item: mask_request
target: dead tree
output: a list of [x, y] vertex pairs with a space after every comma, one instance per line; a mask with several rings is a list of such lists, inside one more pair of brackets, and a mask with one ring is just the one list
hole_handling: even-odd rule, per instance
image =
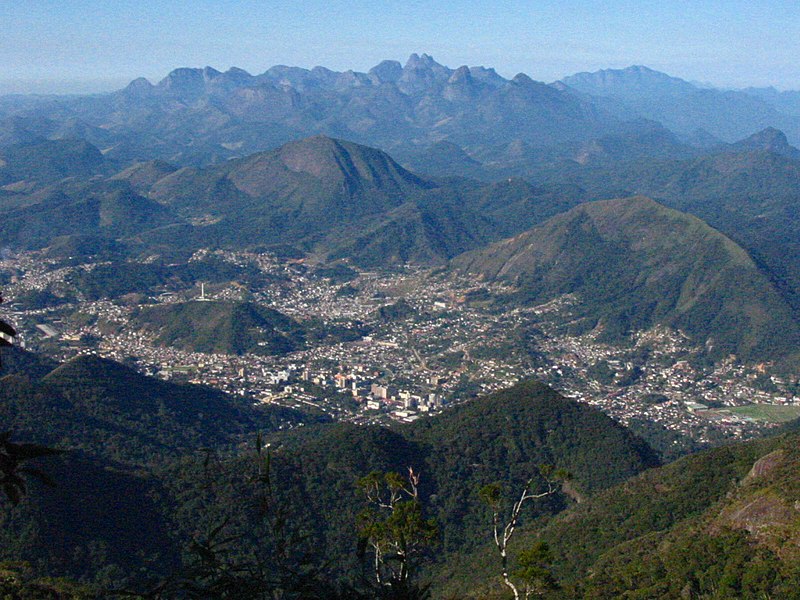
[[[511, 579], [508, 566], [508, 546], [518, 526], [521, 512], [526, 502], [543, 498], [557, 492], [560, 487], [560, 482], [568, 478], [570, 474], [561, 470], [555, 471], [551, 466], [541, 466], [538, 473], [527, 480], [518, 498], [512, 505], [510, 514], [507, 520], [503, 520], [501, 515], [503, 511], [502, 492], [502, 485], [498, 483], [490, 484], [481, 489], [479, 493], [482, 500], [487, 503], [492, 511], [492, 524], [493, 536], [501, 561], [501, 575], [504, 583], [513, 593], [515, 600], [519, 600], [520, 596], [519, 588]], [[535, 492], [531, 489], [540, 476], [544, 477], [547, 486], [546, 490]], [[532, 590], [530, 586], [526, 585], [524, 598], [528, 598]]]

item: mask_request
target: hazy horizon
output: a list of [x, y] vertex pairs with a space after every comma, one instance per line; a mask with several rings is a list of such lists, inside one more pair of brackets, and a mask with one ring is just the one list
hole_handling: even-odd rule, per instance
[[412, 53], [427, 53], [452, 69], [462, 65], [493, 67], [507, 79], [522, 71], [536, 80], [552, 82], [577, 72], [641, 65], [690, 81], [706, 82], [720, 88], [773, 86], [780, 89], [800, 89], [800, 14], [793, 3], [775, 0], [751, 4], [740, 0], [647, 4], [633, 0], [538, 2], [513, 1], [500, 6], [483, 1], [423, 2], [410, 0], [402, 4], [379, 1], [308, 0], [300, 7], [254, 0], [238, 0], [222, 5], [206, 0], [165, 4], [151, 0], [121, 0], [113, 4], [94, 0], [56, 2], [42, 0], [34, 3], [3, 3], [0, 14], [8, 29], [0, 43], [0, 58], [4, 65], [0, 93], [87, 93], [113, 90], [140, 76], [157, 82], [174, 68], [212, 66], [222, 72], [235, 65], [257, 75], [277, 63], [308, 68], [320, 65], [338, 71], [365, 71], [385, 58], [403, 61]]
[[[155, 76], [131, 75], [125, 77], [105, 78], [67, 79], [0, 79], [0, 95], [86, 95], [107, 93], [122, 89], [135, 79], [143, 77], [155, 85], [168, 75], [172, 70], [180, 68], [201, 68], [210, 67], [222, 72], [232, 68], [242, 68], [235, 64], [222, 67], [215, 65], [198, 65], [176, 65], [163, 73]], [[605, 70], [619, 70], [635, 66], [642, 66], [660, 71], [649, 65], [636, 65], [632, 63], [624, 66], [604, 67], [596, 69], [585, 69], [564, 73], [560, 76], [552, 79], [541, 78], [524, 71], [511, 74], [502, 72], [491, 64], [469, 64], [468, 67], [477, 67], [494, 68], [499, 74], [507, 79], [511, 79], [518, 73], [524, 73], [536, 80], [552, 83], [578, 73]], [[742, 89], [748, 87], [773, 87], [779, 90], [800, 90], [800, 82], [796, 88], [781, 87], [769, 84], [759, 85], [725, 86], [706, 81], [693, 80], [672, 72], [661, 71], [671, 76], [686, 80], [699, 87], [712, 87], [720, 89]], [[297, 65], [286, 62], [279, 62], [256, 71], [247, 71], [252, 75], [258, 75], [275, 66], [282, 65], [312, 69], [316, 67], [332, 68], [327, 64]], [[367, 68], [359, 69], [331, 69], [337, 71], [355, 71], [366, 72], [379, 63], [376, 63]], [[447, 64], [437, 60], [436, 56], [431, 56], [435, 61], [454, 70], [462, 65]], [[410, 54], [404, 59], [389, 57], [381, 60], [396, 60], [404, 65]], [[430, 54], [422, 51], [416, 54]]]

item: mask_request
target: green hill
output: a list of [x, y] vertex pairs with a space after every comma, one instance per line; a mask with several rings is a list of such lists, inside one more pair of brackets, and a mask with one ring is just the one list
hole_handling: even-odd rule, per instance
[[495, 224], [476, 207], [472, 209], [452, 188], [439, 188], [404, 169], [382, 151], [345, 141], [317, 136], [287, 144], [278, 149], [205, 169], [181, 169], [161, 179], [152, 186], [150, 197], [174, 209], [187, 218], [212, 221], [188, 235], [188, 243], [201, 246], [210, 242], [231, 246], [290, 243], [335, 259], [346, 257], [363, 266], [372, 267], [404, 263], [441, 264], [453, 256], [497, 238]]
[[305, 347], [305, 332], [300, 324], [277, 311], [250, 303], [234, 302], [213, 302], [193, 301], [184, 303], [165, 304], [140, 308], [133, 318], [133, 324], [156, 334], [156, 343], [196, 352], [232, 354], [284, 354]]
[[525, 233], [454, 259], [453, 266], [458, 272], [476, 274], [488, 281], [503, 280], [516, 285], [515, 302], [541, 303], [565, 294], [576, 294], [580, 301], [573, 311], [586, 330], [598, 328], [606, 340], [618, 339], [632, 332], [663, 324], [685, 331], [697, 345], [705, 345], [711, 355], [719, 357], [733, 353], [745, 360], [756, 361], [796, 358], [800, 332], [789, 307], [767, 277], [741, 247], [699, 219], [668, 208], [643, 197], [585, 203]]
[[[317, 532], [313, 543], [319, 559], [340, 561], [348, 572], [355, 572], [358, 563], [352, 550], [358, 546], [353, 523], [363, 503], [353, 487], [356, 480], [374, 470], [405, 473], [410, 465], [421, 477], [420, 489], [427, 512], [437, 520], [441, 534], [437, 557], [481, 545], [487, 538], [488, 511], [477, 495], [482, 486], [498, 481], [514, 491], [532, 476], [539, 490], [545, 481], [537, 475], [539, 464], [554, 464], [573, 472], [571, 494], [590, 494], [608, 487], [658, 463], [655, 453], [639, 438], [592, 407], [563, 398], [547, 386], [530, 382], [481, 398], [428, 419], [389, 429], [338, 424], [311, 429], [300, 429], [271, 439], [273, 445], [284, 444], [274, 452], [274, 470], [293, 518]], [[556, 513], [573, 501], [567, 493], [559, 493], [531, 508], [527, 515]]]
[[[648, 445], [629, 431], [588, 405], [566, 399], [542, 383], [528, 382], [449, 410], [437, 418], [422, 420], [408, 427], [408, 437], [427, 448], [426, 469], [430, 469], [436, 482], [436, 499], [432, 501], [441, 521], [449, 525], [445, 529], [445, 548], [451, 551], [480, 543], [485, 539], [487, 512], [477, 499], [477, 489], [495, 481], [501, 481], [511, 489], [519, 489], [526, 479], [535, 473], [538, 465], [551, 464], [572, 473], [572, 487], [579, 495], [595, 493], [659, 463], [656, 455]], [[572, 501], [565, 493], [546, 504], [546, 511], [557, 509]]]
[[[145, 471], [132, 469], [125, 465], [73, 451], [62, 457], [40, 461], [39, 465], [56, 484], [53, 488], [32, 480], [28, 494], [18, 506], [11, 508], [0, 499], [0, 569], [15, 572], [15, 567], [26, 568], [38, 574], [68, 575], [71, 579], [94, 583], [101, 588], [129, 584], [134, 585], [143, 563], [152, 561], [154, 571], [177, 568], [180, 546], [169, 536], [170, 526], [159, 503], [164, 493], [162, 482]], [[31, 592], [16, 597], [27, 598], [60, 596], [38, 595]], [[4, 577], [0, 589], [9, 595], [8, 579]]]
[[118, 184], [107, 188], [97, 189], [82, 189], [70, 195], [59, 193], [48, 194], [43, 200], [4, 212], [0, 238], [2, 243], [24, 248], [39, 248], [46, 246], [64, 236], [99, 236], [110, 239], [138, 236], [143, 231], [153, 230], [180, 222], [179, 218], [169, 209], [158, 203], [137, 194], [124, 184]]
[[33, 379], [38, 379], [44, 376], [58, 366], [57, 362], [42, 355], [27, 351], [16, 346], [3, 348], [2, 359], [2, 366], [0, 366], [0, 378], [9, 375], [21, 375]]
[[[213, 256], [187, 262], [185, 256], [180, 263], [165, 264], [165, 261], [145, 262], [126, 261], [119, 256], [120, 250], [112, 246], [118, 253], [113, 262], [98, 265], [90, 271], [81, 271], [71, 274], [69, 281], [73, 288], [89, 299], [114, 298], [134, 292], [153, 296], [163, 291], [184, 289], [200, 282], [211, 283], [248, 282], [261, 275], [255, 267], [235, 265]], [[94, 251], [98, 246], [102, 252], [103, 248], [100, 244], [87, 244], [84, 248]], [[57, 240], [51, 250], [58, 252], [63, 241]], [[65, 245], [69, 248], [75, 246], [67, 240]]]
[[215, 227], [234, 239], [258, 242], [260, 236], [269, 235], [275, 243], [294, 242], [299, 238], [318, 235], [333, 224], [358, 220], [396, 208], [405, 202], [407, 196], [432, 186], [401, 167], [387, 155], [379, 150], [322, 136], [317, 136], [287, 144], [274, 151], [260, 153], [219, 166], [201, 170], [182, 169], [161, 179], [152, 188], [151, 197], [177, 209], [187, 216], [201, 216], [207, 213], [220, 217], [222, 221]]
[[138, 579], [143, 568], [155, 574], [178, 565], [182, 542], [170, 536], [173, 526], [165, 486], [157, 470], [185, 455], [202, 457], [204, 453], [229, 452], [242, 443], [251, 441], [259, 431], [267, 433], [285, 425], [314, 420], [290, 409], [255, 407], [249, 402], [209, 388], [177, 385], [146, 377], [116, 363], [93, 356], [82, 356], [40, 375], [49, 362], [28, 355], [9, 361], [8, 367], [18, 374], [0, 378], [0, 431], [13, 430], [13, 441], [39, 443], [67, 451], [63, 456], [39, 461], [38, 466], [52, 478], [56, 487], [45, 486], [32, 479], [29, 494], [19, 506], [11, 508], [0, 494], [0, 560], [28, 561], [39, 573], [64, 574], [106, 585], [118, 585]]
[[[751, 140], [700, 157], [688, 160], [641, 160], [622, 163], [603, 168], [581, 167], [573, 163], [558, 164], [528, 175], [539, 181], [564, 182], [584, 188], [587, 199], [601, 199], [638, 194], [643, 194], [669, 206], [698, 216], [745, 248], [759, 263], [768, 269], [771, 278], [796, 311], [800, 310], [800, 246], [797, 238], [798, 222], [797, 199], [800, 194], [800, 163], [784, 147], [761, 143], [761, 148]], [[763, 132], [752, 137], [759, 139]]]
[[99, 149], [82, 139], [41, 140], [41, 139], [0, 149], [0, 185], [14, 184], [30, 189], [52, 183], [68, 177], [87, 177], [103, 171], [105, 159]]
[[476, 210], [469, 209], [450, 198], [434, 196], [415, 203], [407, 203], [386, 213], [369, 225], [345, 227], [329, 236], [321, 245], [328, 253], [328, 259], [349, 258], [357, 265], [367, 268], [371, 268], [404, 263], [427, 265], [445, 264], [447, 259], [496, 239], [496, 224]]
[[148, 191], [156, 182], [177, 170], [177, 168], [163, 161], [157, 160], [142, 162], [138, 162], [111, 177], [111, 180], [119, 180], [128, 182], [134, 190], [140, 193]]

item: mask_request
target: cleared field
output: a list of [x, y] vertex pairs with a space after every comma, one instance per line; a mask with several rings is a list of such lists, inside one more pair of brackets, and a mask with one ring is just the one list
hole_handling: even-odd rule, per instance
[[800, 406], [792, 406], [761, 404], [750, 405], [730, 408], [725, 409], [725, 411], [739, 416], [751, 418], [755, 420], [779, 423], [787, 422], [800, 417]]

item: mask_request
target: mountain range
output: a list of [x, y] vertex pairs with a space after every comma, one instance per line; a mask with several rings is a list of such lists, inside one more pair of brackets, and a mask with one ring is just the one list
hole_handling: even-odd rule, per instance
[[617, 106], [618, 110], [629, 111], [643, 118], [655, 120], [687, 139], [699, 140], [711, 137], [721, 141], [730, 142], [770, 126], [790, 132], [790, 137], [797, 142], [798, 113], [791, 108], [789, 113], [784, 113], [767, 100], [767, 96], [750, 94], [746, 91], [722, 90], [701, 87], [639, 65], [621, 70], [603, 70], [592, 73], [581, 73], [562, 79], [563, 83], [570, 88], [593, 97], [602, 98]]
[[[385, 153], [350, 142], [317, 136], [286, 144], [278, 149], [204, 168], [174, 168], [159, 162], [138, 163], [106, 178], [71, 176], [55, 186], [45, 181], [25, 180], [36, 192], [12, 192], [0, 200], [0, 211], [5, 219], [0, 236], [3, 244], [13, 247], [38, 248], [52, 244], [54, 239], [66, 235], [100, 235], [127, 244], [134, 253], [216, 246], [256, 246], [285, 244], [334, 257], [348, 257], [359, 263], [372, 266], [406, 262], [441, 263], [460, 252], [483, 244], [494, 235], [498, 225], [461, 200], [459, 188], [426, 180], [404, 169]], [[475, 182], [467, 187], [472, 194], [486, 186]], [[531, 187], [521, 191], [528, 196], [537, 194]]]
[[[430, 56], [413, 54], [404, 66], [394, 61], [385, 61], [366, 73], [336, 72], [320, 67], [309, 70], [278, 65], [255, 77], [236, 67], [224, 73], [211, 69], [177, 68], [155, 85], [139, 78], [119, 92], [87, 98], [44, 98], [39, 102], [12, 97], [0, 101], [0, 111], [8, 141], [26, 142], [40, 135], [82, 137], [102, 148], [109, 157], [122, 160], [159, 158], [186, 163], [209, 162], [263, 150], [297, 138], [320, 133], [391, 149], [447, 138], [459, 144], [504, 142], [510, 131], [543, 144], [581, 138], [588, 132], [602, 132], [608, 128], [595, 107], [577, 96], [533, 80], [522, 74], [508, 81], [491, 69], [479, 67], [451, 69], [438, 64]], [[74, 125], [64, 132], [63, 121]], [[187, 134], [194, 140], [187, 146]]]
[[441, 142], [453, 143], [481, 162], [504, 162], [504, 154], [522, 144], [541, 159], [555, 147], [613, 135], [643, 120], [658, 121], [689, 146], [705, 147], [723, 142], [729, 143], [770, 126], [784, 130], [792, 142], [800, 142], [800, 109], [792, 94], [763, 90], [728, 91], [704, 88], [642, 66], [577, 74], [547, 85], [521, 73], [508, 80], [490, 68], [461, 66], [457, 70], [441, 65], [430, 56], [413, 54], [403, 66], [397, 61], [383, 61], [367, 72], [276, 66], [256, 76], [234, 67], [223, 73], [210, 67], [176, 69], [155, 85], [139, 78], [117, 92], [83, 97], [41, 97], [9, 96], [0, 98], [0, 146], [29, 143], [43, 139], [84, 139], [101, 149], [105, 157], [127, 163], [157, 158], [184, 165], [207, 164], [276, 147], [288, 141], [317, 134], [347, 139], [388, 150], [402, 160], [420, 161], [430, 146], [442, 150]]

